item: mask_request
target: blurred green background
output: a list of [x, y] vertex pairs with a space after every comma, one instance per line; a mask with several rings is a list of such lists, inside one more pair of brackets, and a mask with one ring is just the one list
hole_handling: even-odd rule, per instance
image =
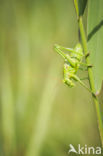
[[[75, 88], [71, 89], [62, 83], [63, 75], [63, 61], [61, 57], [53, 51], [53, 45], [56, 43], [69, 47], [74, 47], [78, 40], [78, 29], [75, 11], [73, 4], [73, 0], [33, 0], [1, 0], [0, 3], [0, 72], [0, 143], [0, 156], [68, 156], [69, 144], [73, 144], [77, 148], [77, 144], [92, 146], [99, 146], [100, 144], [97, 122], [94, 105], [90, 94], [82, 87], [78, 83]], [[87, 74], [86, 72], [78, 73], [82, 77]]]

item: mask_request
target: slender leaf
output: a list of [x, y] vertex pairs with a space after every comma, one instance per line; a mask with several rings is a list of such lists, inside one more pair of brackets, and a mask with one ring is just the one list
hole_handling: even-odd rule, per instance
[[56, 87], [57, 81], [57, 79], [54, 80], [56, 81], [52, 81], [52, 76], [55, 77], [57, 73], [57, 70], [58, 64], [56, 68], [54, 68], [55, 63], [53, 61], [53, 64], [51, 64], [49, 73], [46, 81], [45, 88], [43, 92], [43, 95], [41, 99], [40, 109], [39, 110], [37, 119], [37, 123], [36, 126], [34, 122], [34, 132], [31, 138], [27, 152], [26, 156], [38, 156], [40, 155], [40, 151], [43, 144], [44, 139], [45, 141], [45, 136], [48, 129], [48, 126], [51, 114], [52, 109], [53, 101], [56, 95], [58, 87]]
[[102, 85], [99, 93], [97, 93], [97, 95], [99, 102], [101, 110], [101, 114], [103, 114], [103, 82], [102, 80]]
[[79, 16], [82, 16], [84, 12], [87, 2], [87, 0], [78, 0], [79, 12]]
[[88, 1], [88, 23], [87, 27], [88, 39], [88, 47], [90, 54], [90, 60], [93, 65], [93, 73], [95, 84], [96, 91], [99, 91], [100, 90], [103, 78], [103, 0], [92, 0]]

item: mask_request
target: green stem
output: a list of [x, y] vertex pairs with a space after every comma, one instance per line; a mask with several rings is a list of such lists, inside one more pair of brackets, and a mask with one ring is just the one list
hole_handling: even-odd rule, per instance
[[[77, 19], [78, 17], [78, 23], [80, 31], [81, 38], [82, 42], [83, 49], [86, 56], [88, 54], [87, 41], [84, 29], [82, 18], [82, 16], [79, 16], [79, 10], [77, 0], [74, 0], [74, 4], [76, 9]], [[103, 147], [103, 126], [101, 112], [98, 99], [97, 98], [97, 97], [92, 94], [93, 99], [95, 104], [97, 116], [98, 121], [98, 125], [101, 139], [102, 145]], [[91, 68], [88, 68], [88, 74], [90, 87], [93, 93], [95, 93], [95, 86], [94, 82], [93, 73]], [[90, 64], [90, 61], [89, 57], [86, 57], [86, 63], [89, 64]]]

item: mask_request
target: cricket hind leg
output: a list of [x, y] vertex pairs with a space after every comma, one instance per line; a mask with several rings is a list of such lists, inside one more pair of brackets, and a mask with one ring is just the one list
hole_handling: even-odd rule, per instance
[[80, 78], [80, 80], [88, 80], [88, 77], [82, 77], [84, 78]]
[[79, 70], [84, 71], [88, 71], [88, 69], [86, 68], [79, 67]]
[[86, 86], [85, 83], [82, 82], [79, 77], [73, 74], [72, 73], [72, 78], [77, 81], [85, 88], [90, 92], [94, 95], [92, 96], [95, 96], [95, 92], [94, 94], [91, 89]]

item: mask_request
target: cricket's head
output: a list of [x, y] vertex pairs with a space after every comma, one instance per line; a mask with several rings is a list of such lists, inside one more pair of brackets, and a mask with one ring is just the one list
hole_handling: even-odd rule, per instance
[[80, 43], [78, 43], [74, 49], [76, 52], [76, 53], [72, 55], [75, 57], [80, 61], [82, 59], [83, 55], [83, 51], [82, 47]]

